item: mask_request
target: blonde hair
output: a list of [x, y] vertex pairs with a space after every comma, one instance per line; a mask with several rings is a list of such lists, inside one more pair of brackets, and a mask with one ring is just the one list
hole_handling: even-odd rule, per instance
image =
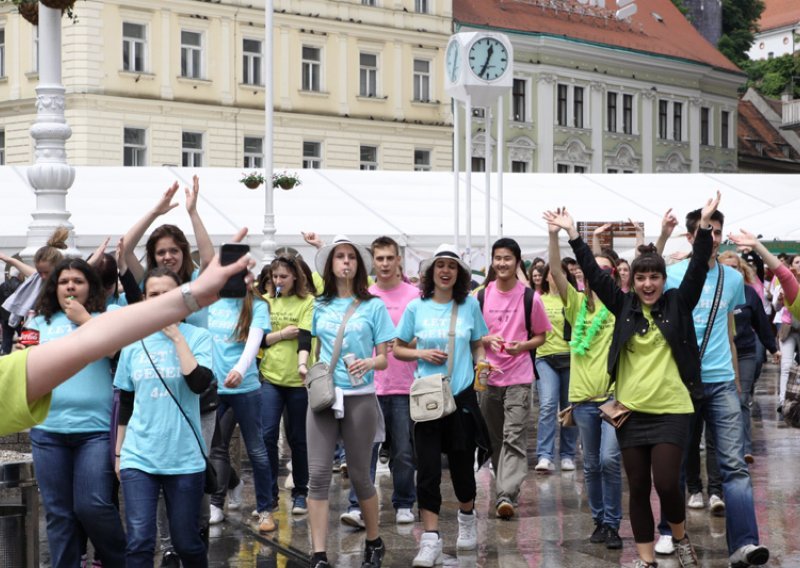
[[736, 264], [735, 268], [742, 274], [746, 283], [751, 285], [757, 281], [757, 276], [754, 269], [741, 257], [732, 250], [721, 252], [717, 260], [721, 261], [729, 259], [736, 259]]
[[68, 249], [67, 242], [69, 235], [69, 230], [65, 227], [59, 226], [49, 238], [45, 246], [38, 249], [35, 254], [33, 259], [34, 265], [43, 262], [47, 262], [54, 266], [60, 262], [64, 257], [61, 251]]

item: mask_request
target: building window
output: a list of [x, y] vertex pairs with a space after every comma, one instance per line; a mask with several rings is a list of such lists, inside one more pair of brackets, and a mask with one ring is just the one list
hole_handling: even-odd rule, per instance
[[368, 146], [362, 145], [360, 148], [360, 170], [365, 170], [372, 171], [378, 169], [378, 146]]
[[485, 158], [477, 157], [473, 157], [471, 161], [472, 167], [472, 172], [486, 172], [486, 162]]
[[263, 168], [263, 138], [259, 137], [244, 137], [244, 168]]
[[124, 130], [123, 153], [123, 165], [129, 167], [146, 166], [146, 130], [138, 128], [126, 128]]
[[372, 7], [376, 6], [376, 0], [361, 0], [361, 4], [367, 6], [372, 6]]
[[528, 173], [528, 163], [524, 161], [511, 161], [511, 173]]
[[431, 171], [431, 150], [424, 150], [414, 149], [414, 171]]
[[377, 97], [377, 55], [365, 53], [361, 53], [359, 58], [360, 62], [360, 70], [359, 74], [360, 80], [360, 84], [359, 95], [363, 97]]
[[181, 77], [198, 79], [202, 77], [202, 33], [183, 30], [181, 30]]
[[320, 142], [311, 142], [303, 141], [303, 156], [302, 167], [305, 169], [318, 169], [322, 167], [322, 146]]
[[710, 109], [706, 107], [701, 107], [700, 113], [701, 123], [701, 139], [700, 143], [703, 145], [709, 145], [710, 138], [709, 133], [710, 125], [709, 123]]
[[583, 128], [583, 122], [584, 102], [583, 98], [584, 92], [584, 87], [574, 87], [573, 92], [573, 114], [574, 126], [577, 128]]
[[617, 132], [617, 93], [611, 92], [607, 92], [607, 132]]
[[243, 39], [243, 83], [250, 85], [263, 85], [262, 74], [262, 42], [258, 40], [248, 39]]
[[668, 101], [660, 100], [659, 103], [659, 127], [658, 134], [660, 139], [665, 140], [668, 138], [668, 108], [669, 104]]
[[0, 77], [5, 77], [5, 32], [4, 28], [0, 28]]
[[625, 94], [623, 96], [623, 132], [626, 134], [633, 134], [633, 95]]
[[557, 90], [557, 124], [560, 126], [567, 126], [567, 116], [568, 86], [566, 85], [559, 84]]
[[586, 167], [579, 165], [562, 164], [558, 163], [557, 166], [557, 173], [586, 173]]
[[415, 0], [415, 12], [420, 13], [425, 13], [425, 14], [429, 13], [430, 8], [430, 4], [429, 0]]
[[123, 43], [122, 47], [123, 61], [123, 70], [131, 72], [145, 72], [146, 50], [146, 26], [142, 24], [123, 22]]
[[321, 91], [321, 49], [316, 47], [304, 46], [302, 48], [302, 90], [307, 91]]
[[722, 111], [721, 116], [721, 148], [729, 148], [730, 115], [730, 111]]
[[413, 100], [421, 102], [430, 102], [430, 61], [425, 60], [415, 59], [413, 63], [414, 70], [413, 85], [414, 91], [413, 96]]
[[195, 132], [183, 132], [182, 133], [182, 167], [202, 167], [203, 163], [203, 134]]
[[5, 165], [5, 131], [0, 129], [0, 166]]
[[472, 112], [472, 116], [475, 118], [481, 118], [481, 119], [485, 118], [485, 109], [481, 107], [473, 107]]
[[512, 112], [513, 120], [517, 122], [526, 122], [526, 81], [523, 79], [513, 79], [512, 98]]
[[678, 141], [682, 141], [682, 103], [675, 102], [673, 105], [673, 140]]

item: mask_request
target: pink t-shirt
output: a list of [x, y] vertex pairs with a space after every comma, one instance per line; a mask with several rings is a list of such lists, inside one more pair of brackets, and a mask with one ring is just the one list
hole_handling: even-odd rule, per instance
[[[519, 281], [511, 291], [505, 292], [496, 289], [496, 281], [488, 284], [484, 293], [483, 315], [491, 335], [501, 335], [506, 342], [529, 340], [525, 324], [524, 303], [525, 286]], [[489, 375], [489, 385], [503, 387], [520, 384], [531, 384], [534, 378], [532, 361], [528, 351], [524, 351], [513, 357], [504, 351], [497, 353], [490, 349], [486, 349], [487, 358], [492, 365], [501, 369], [502, 373], [494, 372]], [[532, 334], [537, 335], [549, 331], [551, 326], [539, 294], [535, 293], [530, 317]]]
[[[417, 366], [415, 362], [405, 362], [397, 360], [390, 351], [388, 355], [388, 366], [386, 370], [375, 372], [376, 395], [408, 395], [412, 384]], [[380, 298], [387, 307], [390, 317], [395, 326], [398, 324], [406, 307], [411, 301], [420, 297], [420, 291], [417, 286], [402, 282], [391, 290], [383, 290], [376, 283], [369, 287], [369, 292]]]

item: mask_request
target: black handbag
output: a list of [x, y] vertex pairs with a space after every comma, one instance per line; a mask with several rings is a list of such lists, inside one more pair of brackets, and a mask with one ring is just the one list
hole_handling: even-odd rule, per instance
[[190, 429], [193, 433], [205, 462], [206, 467], [205, 472], [204, 493], [209, 495], [218, 492], [218, 483], [216, 471], [205, 452], [199, 436], [185, 412], [176, 398], [165, 382], [160, 372], [154, 363], [142, 339], [141, 345], [160, 381], [176, 405], [189, 426]]

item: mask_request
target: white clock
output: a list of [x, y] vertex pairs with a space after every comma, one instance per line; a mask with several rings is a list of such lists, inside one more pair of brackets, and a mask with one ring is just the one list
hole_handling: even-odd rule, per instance
[[513, 83], [513, 48], [506, 34], [484, 32], [462, 32], [451, 36], [445, 55], [445, 90], [452, 97], [463, 102], [469, 98], [474, 106], [484, 107], [489, 105], [511, 88]]

